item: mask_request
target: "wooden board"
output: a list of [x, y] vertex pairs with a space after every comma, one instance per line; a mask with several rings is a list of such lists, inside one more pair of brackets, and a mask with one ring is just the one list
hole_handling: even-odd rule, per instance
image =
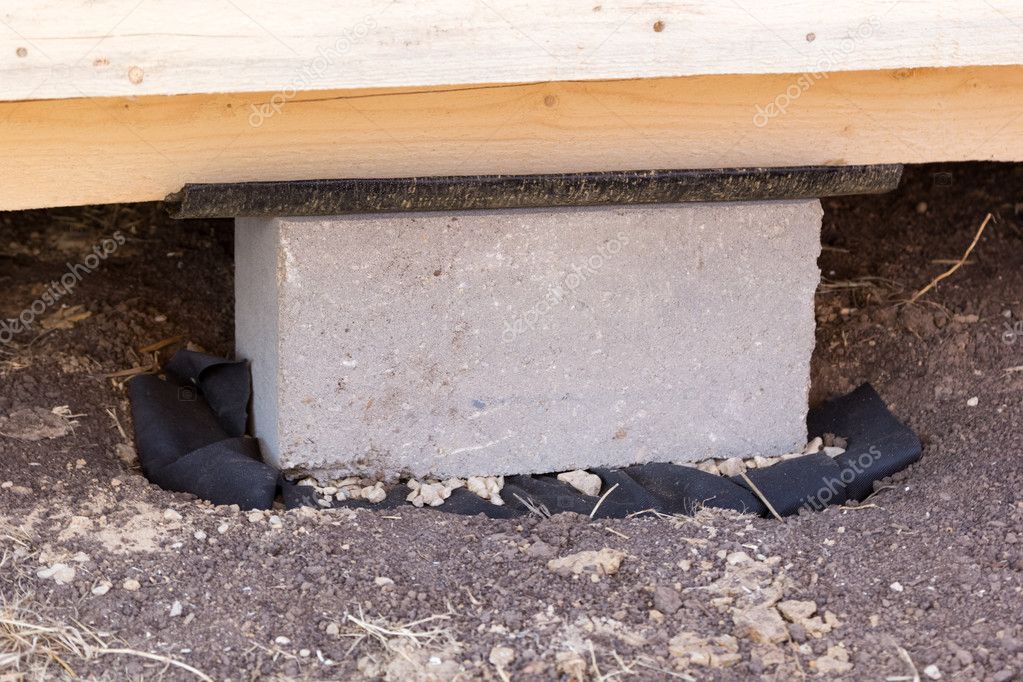
[[989, 159], [1023, 161], [1023, 66], [838, 73], [811, 82], [798, 75], [729, 76], [301, 93], [267, 110], [272, 93], [32, 101], [0, 104], [0, 209], [163, 199], [186, 183], [330, 178], [562, 172], [636, 169], [891, 163]]
[[901, 68], [1023, 64], [1023, 4], [1017, 0], [960, 0], [936, 3], [931, 0], [741, 0], [634, 0], [573, 2], [540, 0], [307, 0], [278, 3], [252, 0], [180, 0], [176, 2], [22, 0], [5, 2], [0, 17], [0, 100], [221, 92], [296, 91], [374, 87], [416, 87], [453, 84], [640, 78], [725, 74], [804, 73]]

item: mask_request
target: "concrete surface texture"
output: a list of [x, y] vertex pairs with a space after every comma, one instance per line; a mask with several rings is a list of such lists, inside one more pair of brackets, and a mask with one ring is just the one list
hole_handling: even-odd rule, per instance
[[326, 218], [239, 219], [236, 224], [236, 342], [238, 356], [253, 361], [254, 429], [269, 460], [283, 468], [340, 474], [441, 476], [563, 471], [596, 466], [784, 453], [804, 444], [810, 360], [814, 342], [813, 296], [817, 284], [821, 207], [817, 200], [800, 201], [338, 216]]

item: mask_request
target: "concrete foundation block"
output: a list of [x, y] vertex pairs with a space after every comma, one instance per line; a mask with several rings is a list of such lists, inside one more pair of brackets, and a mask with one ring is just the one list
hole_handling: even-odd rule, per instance
[[311, 218], [238, 219], [236, 226], [236, 331], [238, 356], [252, 360], [254, 429], [268, 459], [281, 468], [336, 474], [457, 476], [562, 471], [595, 466], [780, 454], [804, 445], [810, 358], [814, 342], [814, 292], [817, 285], [821, 207], [817, 200], [435, 213], [404, 213]]

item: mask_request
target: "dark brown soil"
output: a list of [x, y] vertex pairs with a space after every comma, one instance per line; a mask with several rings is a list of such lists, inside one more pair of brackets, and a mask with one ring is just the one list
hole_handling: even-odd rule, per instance
[[[43, 679], [69, 674], [105, 679], [194, 678], [185, 663], [220, 681], [260, 678], [525, 679], [694, 676], [700, 679], [815, 677], [830, 665], [845, 672], [822, 674], [854, 679], [940, 674], [944, 679], [1007, 680], [1023, 677], [1023, 232], [1016, 210], [1023, 199], [1023, 167], [980, 165], [912, 168], [896, 194], [827, 200], [812, 395], [816, 402], [869, 380], [925, 441], [924, 458], [859, 508], [840, 507], [779, 522], [708, 511], [687, 520], [648, 517], [596, 523], [571, 515], [503, 522], [410, 508], [397, 512], [278, 512], [274, 519], [206, 505], [150, 486], [132, 463], [130, 416], [124, 388], [107, 374], [151, 362], [138, 348], [174, 336], [220, 355], [232, 351], [231, 223], [171, 222], [156, 204], [0, 214], [0, 318], [15, 318], [105, 237], [124, 236], [124, 242], [28, 330], [0, 347], [0, 418], [27, 408], [69, 407], [65, 417], [50, 417], [51, 434], [77, 422], [61, 437], [33, 442], [0, 435], [0, 679]], [[811, 600], [841, 623], [817, 639], [801, 625], [788, 625], [787, 640], [764, 644], [733, 618], [774, 588], [773, 598]], [[549, 559], [606, 547], [626, 552], [617, 574], [566, 578], [546, 568]], [[683, 630], [699, 636], [736, 635], [740, 660], [685, 667], [677, 656]], [[995, 214], [968, 263], [913, 306], [902, 303], [962, 254], [988, 211]], [[727, 585], [751, 565], [764, 578], [745, 583], [751, 594], [729, 592]], [[53, 313], [61, 303], [77, 307], [61, 327]]]

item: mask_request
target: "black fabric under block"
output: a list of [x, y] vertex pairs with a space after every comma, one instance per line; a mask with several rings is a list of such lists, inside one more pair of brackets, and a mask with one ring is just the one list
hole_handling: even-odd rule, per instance
[[[131, 381], [129, 386], [139, 457], [145, 475], [156, 484], [171, 490], [188, 492], [219, 504], [238, 504], [246, 509], [271, 507], [276, 489], [280, 489], [286, 507], [319, 506], [313, 488], [284, 481], [276, 470], [260, 461], [257, 442], [244, 437], [247, 404], [251, 393], [248, 364], [182, 350], [168, 363], [166, 380], [146, 374]], [[807, 420], [811, 435], [834, 433], [848, 438], [848, 451], [834, 460], [820, 454], [789, 460], [746, 474], [781, 515], [793, 514], [803, 507], [816, 509], [869, 495], [874, 481], [892, 474], [920, 458], [920, 440], [889, 412], [877, 393], [867, 384], [812, 411]], [[730, 479], [682, 466], [655, 463], [629, 467], [623, 470], [595, 469], [606, 492], [617, 485], [596, 510], [595, 518], [619, 518], [649, 509], [670, 514], [692, 514], [703, 505], [765, 515], [769, 512], [740, 477]], [[496, 506], [463, 489], [457, 489], [439, 510], [472, 515], [482, 513], [495, 518], [512, 518], [531, 512], [530, 505], [552, 513], [573, 512], [589, 516], [599, 499], [584, 495], [552, 475], [505, 477], [504, 506]], [[359, 500], [335, 502], [333, 506], [393, 509], [405, 506], [406, 487], [393, 485], [383, 503], [373, 505]]]
[[766, 508], [753, 493], [746, 488], [725, 477], [708, 473], [695, 468], [663, 463], [652, 463], [630, 467], [625, 470], [641, 487], [660, 499], [663, 513], [692, 515], [703, 506], [730, 509], [743, 513], [762, 515], [766, 512]]
[[257, 441], [245, 438], [231, 438], [195, 386], [178, 380], [175, 375], [169, 374], [165, 380], [151, 374], [139, 376], [128, 383], [135, 433], [136, 449], [143, 472], [150, 481], [164, 489], [190, 493], [218, 504], [236, 504], [247, 509], [271, 507], [276, 493], [278, 471], [261, 462]]
[[810, 412], [807, 420], [809, 434], [815, 436], [831, 433], [848, 438], [847, 451], [834, 460], [841, 469], [839, 476], [845, 483], [849, 499], [863, 500], [872, 493], [874, 482], [892, 475], [917, 461], [921, 457], [922, 445], [916, 434], [891, 414], [884, 402], [869, 383], [865, 383], [847, 395], [835, 398]]
[[571, 486], [558, 480], [553, 476], [516, 475], [505, 477], [505, 484], [500, 495], [505, 502], [505, 506], [525, 512], [530, 511], [526, 503], [547, 509], [552, 514], [564, 512], [572, 512], [587, 515], [593, 510], [598, 498], [585, 496]]
[[140, 375], [129, 382], [128, 386], [139, 459], [146, 476], [158, 484], [153, 478], [153, 474], [188, 453], [229, 437], [204, 399], [192, 386], [182, 383], [169, 376], [165, 381], [154, 375]]
[[201, 392], [225, 431], [232, 437], [244, 435], [247, 430], [247, 413], [251, 392], [250, 370], [248, 361], [230, 361], [208, 354], [184, 350], [176, 353], [165, 366], [165, 370], [183, 383], [192, 385]]
[[260, 453], [257, 440], [245, 437], [225, 439], [188, 453], [159, 470], [151, 480], [168, 490], [190, 493], [215, 504], [237, 504], [243, 510], [271, 508], [276, 496], [279, 472], [258, 460]]
[[526, 513], [524, 508], [507, 504], [503, 505], [496, 505], [463, 488], [452, 490], [451, 496], [444, 503], [440, 510], [466, 516], [472, 516], [483, 514], [491, 518], [507, 519], [521, 517]]
[[302, 507], [320, 508], [317, 501], [317, 496], [313, 487], [309, 486], [297, 485], [295, 482], [286, 480], [282, 477], [279, 483], [279, 487], [282, 497], [282, 501], [286, 509], [294, 509]]
[[596, 468], [589, 471], [600, 477], [602, 482], [601, 494], [606, 496], [593, 518], [622, 518], [638, 512], [651, 510], [663, 513], [668, 513], [663, 499], [651, 493], [629, 475], [626, 470], [614, 470], [603, 468]]
[[[747, 471], [747, 476], [782, 517], [794, 514], [804, 507], [818, 511], [832, 504], [842, 504], [847, 500], [846, 487], [840, 476], [841, 469], [836, 462], [826, 455], [819, 453], [779, 462], [767, 468]], [[750, 489], [739, 475], [730, 479], [748, 490]], [[765, 509], [761, 514], [767, 516], [770, 512]]]

